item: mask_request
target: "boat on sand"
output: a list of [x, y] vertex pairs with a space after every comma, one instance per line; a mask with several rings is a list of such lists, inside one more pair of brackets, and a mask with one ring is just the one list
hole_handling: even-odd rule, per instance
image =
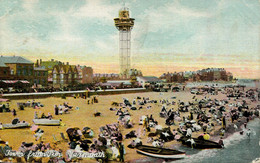
[[[194, 140], [195, 144], [193, 144], [193, 148], [202, 149], [217, 148], [224, 148], [216, 142], [213, 141], [200, 139], [196, 138], [191, 138]], [[183, 145], [185, 145], [191, 147], [191, 141], [189, 141], [190, 138], [184, 136], [180, 138], [179, 141], [181, 141]]]
[[7, 124], [3, 124], [3, 128], [6, 129], [10, 129], [23, 128], [30, 127], [30, 124], [26, 122], [22, 122], [14, 124], [11, 123]]
[[137, 146], [136, 149], [137, 153], [148, 156], [157, 158], [166, 159], [181, 159], [185, 157], [185, 152], [180, 151], [171, 149], [155, 147], [151, 146], [143, 145], [139, 145], [141, 146]]
[[62, 120], [49, 119], [45, 119], [43, 118], [41, 119], [33, 119], [34, 124], [37, 125], [53, 126], [59, 126], [60, 125], [60, 121]]

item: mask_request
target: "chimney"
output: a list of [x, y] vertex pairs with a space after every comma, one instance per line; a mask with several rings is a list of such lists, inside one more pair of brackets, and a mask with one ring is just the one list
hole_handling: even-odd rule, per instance
[[42, 59], [40, 59], [40, 66], [42, 63]]
[[67, 62], [67, 65], [69, 65], [69, 62]]

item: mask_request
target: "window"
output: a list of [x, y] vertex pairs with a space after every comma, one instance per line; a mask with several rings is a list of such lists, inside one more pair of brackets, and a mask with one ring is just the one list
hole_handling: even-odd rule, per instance
[[31, 70], [29, 70], [29, 74], [27, 75], [31, 76], [33, 73], [33, 71]]
[[3, 70], [3, 74], [7, 75], [5, 74], [7, 74], [7, 70]]
[[26, 74], [28, 74], [26, 69], [23, 69], [23, 75], [26, 76], [28, 75]]
[[17, 70], [17, 74], [18, 76], [21, 75], [21, 70]]
[[11, 69], [11, 75], [14, 75], [14, 71], [15, 70]]

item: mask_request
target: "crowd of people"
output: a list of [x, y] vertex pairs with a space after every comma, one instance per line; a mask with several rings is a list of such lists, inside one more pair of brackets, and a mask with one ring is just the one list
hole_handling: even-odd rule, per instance
[[[219, 138], [218, 144], [224, 147], [223, 139], [230, 134], [237, 131], [241, 131], [240, 134], [246, 133], [249, 138], [251, 131], [246, 125], [252, 118], [259, 117], [260, 105], [257, 105], [257, 100], [259, 100], [257, 96], [259, 89], [248, 89], [241, 87], [225, 87], [220, 89], [216, 88], [208, 90], [214, 90], [214, 94], [212, 91], [205, 92], [201, 95], [194, 95], [191, 99], [184, 101], [179, 100], [175, 97], [156, 100], [151, 99], [148, 97], [142, 97], [138, 96], [131, 100], [123, 97], [122, 102], [113, 102], [108, 111], [114, 111], [117, 118], [113, 124], [108, 124], [99, 128], [99, 133], [95, 133], [92, 129], [86, 127], [81, 130], [77, 127], [73, 128], [68, 128], [66, 132], [69, 138], [68, 149], [75, 151], [86, 151], [91, 153], [104, 152], [107, 156], [102, 160], [116, 160], [124, 163], [124, 156], [128, 150], [124, 146], [123, 141], [127, 139], [132, 140], [127, 148], [134, 148], [143, 144], [149, 144], [155, 147], [163, 147], [170, 142], [179, 140], [186, 136], [194, 148], [196, 144], [194, 140], [194, 135], [199, 135], [198, 139], [203, 140], [207, 140], [214, 136]], [[141, 115], [138, 123], [133, 123], [132, 113], [143, 109], [149, 110], [158, 109], [156, 117], [162, 118], [164, 122], [160, 124], [158, 119], [155, 117], [154, 112], [150, 114]], [[30, 146], [24, 142], [18, 150], [44, 150], [51, 149], [50, 144], [41, 142], [39, 144]], [[61, 115], [70, 111], [73, 107], [67, 101], [62, 104], [54, 106], [54, 115]], [[39, 117], [36, 109], [34, 118], [47, 118], [52, 119], [52, 116], [49, 112], [47, 116], [43, 113]], [[87, 100], [86, 105], [98, 103], [97, 96]], [[73, 158], [60, 158], [60, 160], [73, 161]], [[223, 99], [215, 98], [219, 94], [223, 95]], [[129, 132], [124, 135], [121, 130], [122, 128]]]

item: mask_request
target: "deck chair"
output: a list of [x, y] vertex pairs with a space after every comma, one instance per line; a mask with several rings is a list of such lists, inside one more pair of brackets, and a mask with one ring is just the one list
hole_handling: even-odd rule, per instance
[[61, 143], [61, 141], [57, 139], [55, 135], [53, 134], [52, 134], [54, 142], [52, 143], [56, 144]]
[[61, 132], [60, 134], [63, 141], [68, 142], [68, 139], [65, 138], [64, 133]]

